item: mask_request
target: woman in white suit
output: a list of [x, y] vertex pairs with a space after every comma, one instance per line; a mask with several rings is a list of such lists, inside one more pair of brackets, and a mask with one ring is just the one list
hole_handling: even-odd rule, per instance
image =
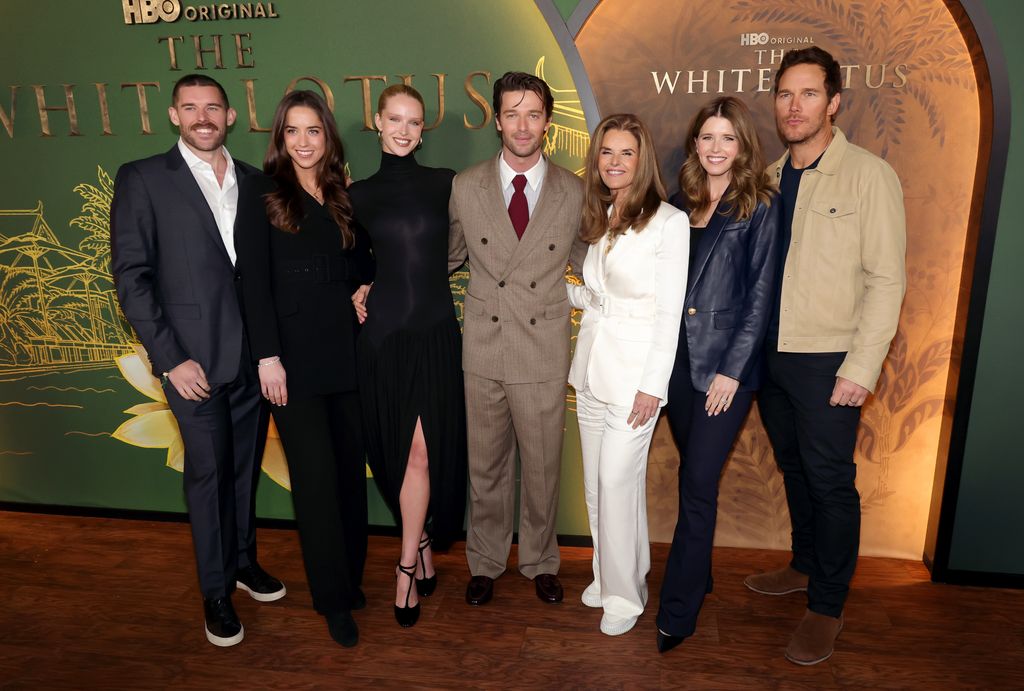
[[667, 389], [674, 362], [687, 275], [689, 228], [686, 214], [666, 203], [650, 133], [634, 114], [618, 114], [603, 119], [592, 138], [585, 169], [585, 202], [580, 234], [590, 245], [583, 269], [584, 286], [567, 285], [571, 304], [584, 312], [568, 381], [577, 391], [577, 412], [583, 457], [585, 493], [593, 544], [594, 580], [581, 595], [585, 606], [604, 608], [600, 631], [609, 635], [620, 635], [632, 629], [647, 601], [646, 578], [650, 565], [646, 507], [646, 474], [647, 456], [659, 410], [667, 401]]

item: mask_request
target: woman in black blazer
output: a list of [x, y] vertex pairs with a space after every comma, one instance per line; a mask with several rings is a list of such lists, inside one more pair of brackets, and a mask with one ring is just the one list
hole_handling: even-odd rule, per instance
[[664, 577], [657, 620], [659, 652], [670, 650], [694, 632], [705, 594], [711, 590], [711, 551], [717, 511], [718, 486], [721, 470], [760, 385], [760, 355], [774, 296], [779, 247], [778, 207], [767, 177], [756, 130], [748, 109], [735, 97], [720, 97], [703, 106], [692, 121], [686, 143], [688, 157], [679, 174], [680, 192], [671, 201], [689, 213], [691, 229], [690, 268], [678, 349], [669, 388], [667, 414], [680, 455], [679, 482], [679, 515]]
[[360, 587], [367, 547], [367, 507], [362, 430], [355, 361], [356, 318], [349, 296], [360, 285], [373, 279], [367, 239], [356, 232], [347, 190], [343, 151], [334, 120], [324, 100], [312, 91], [293, 91], [277, 107], [264, 166], [265, 175], [250, 176], [240, 188], [235, 238], [245, 319], [253, 359], [257, 360], [262, 394], [274, 405], [273, 414], [287, 458], [294, 506], [308, 581], [315, 609], [326, 618], [331, 636], [344, 647], [354, 646], [359, 632], [350, 612], [366, 605]]

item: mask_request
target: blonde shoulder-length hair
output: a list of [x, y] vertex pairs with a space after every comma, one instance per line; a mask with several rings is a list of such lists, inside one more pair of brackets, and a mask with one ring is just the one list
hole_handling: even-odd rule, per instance
[[[621, 235], [631, 228], [636, 232], [640, 232], [654, 215], [666, 196], [649, 130], [635, 114], [623, 113], [608, 116], [601, 121], [593, 134], [585, 163], [584, 182], [585, 191], [580, 236], [582, 240], [591, 244], [597, 243], [606, 232], [615, 236]], [[614, 222], [610, 224], [608, 210], [612, 202], [612, 193], [602, 180], [598, 166], [605, 135], [614, 130], [626, 132], [634, 136], [638, 142], [637, 161], [633, 182], [617, 204], [618, 213]]]
[[718, 207], [718, 213], [735, 215], [738, 220], [745, 220], [752, 215], [760, 201], [769, 206], [774, 188], [766, 173], [766, 167], [755, 125], [749, 110], [743, 102], [732, 96], [714, 98], [698, 111], [691, 122], [685, 142], [687, 157], [679, 172], [679, 189], [687, 209], [692, 213], [706, 209], [711, 202], [707, 173], [700, 162], [696, 143], [705, 122], [712, 117], [724, 118], [730, 122], [738, 140], [739, 150], [732, 164], [729, 188], [720, 201]]

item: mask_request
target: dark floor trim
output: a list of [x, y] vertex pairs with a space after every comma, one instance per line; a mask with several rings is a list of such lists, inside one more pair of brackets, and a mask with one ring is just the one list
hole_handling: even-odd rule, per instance
[[[96, 518], [108, 518], [129, 520], [188, 523], [187, 513], [103, 507], [85, 507], [0, 501], [0, 511]], [[294, 519], [288, 519], [257, 517], [257, 526], [263, 528], [295, 530], [297, 526]], [[592, 547], [591, 536], [575, 535], [557, 535], [558, 545], [573, 547]], [[370, 535], [394, 537], [401, 536], [397, 526], [371, 524], [368, 531]], [[466, 536], [464, 531], [458, 535], [457, 540], [464, 541]], [[513, 533], [513, 543], [518, 543], [518, 533]]]

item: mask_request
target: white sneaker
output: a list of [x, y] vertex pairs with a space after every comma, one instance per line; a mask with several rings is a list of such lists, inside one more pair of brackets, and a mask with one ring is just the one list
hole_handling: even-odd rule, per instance
[[602, 602], [600, 594], [600, 586], [598, 582], [594, 581], [584, 590], [581, 596], [582, 603], [587, 607], [596, 608], [602, 608]]
[[610, 636], [616, 636], [621, 635], [631, 630], [639, 617], [630, 617], [624, 618], [613, 615], [606, 612], [602, 617], [600, 628], [601, 632]]

